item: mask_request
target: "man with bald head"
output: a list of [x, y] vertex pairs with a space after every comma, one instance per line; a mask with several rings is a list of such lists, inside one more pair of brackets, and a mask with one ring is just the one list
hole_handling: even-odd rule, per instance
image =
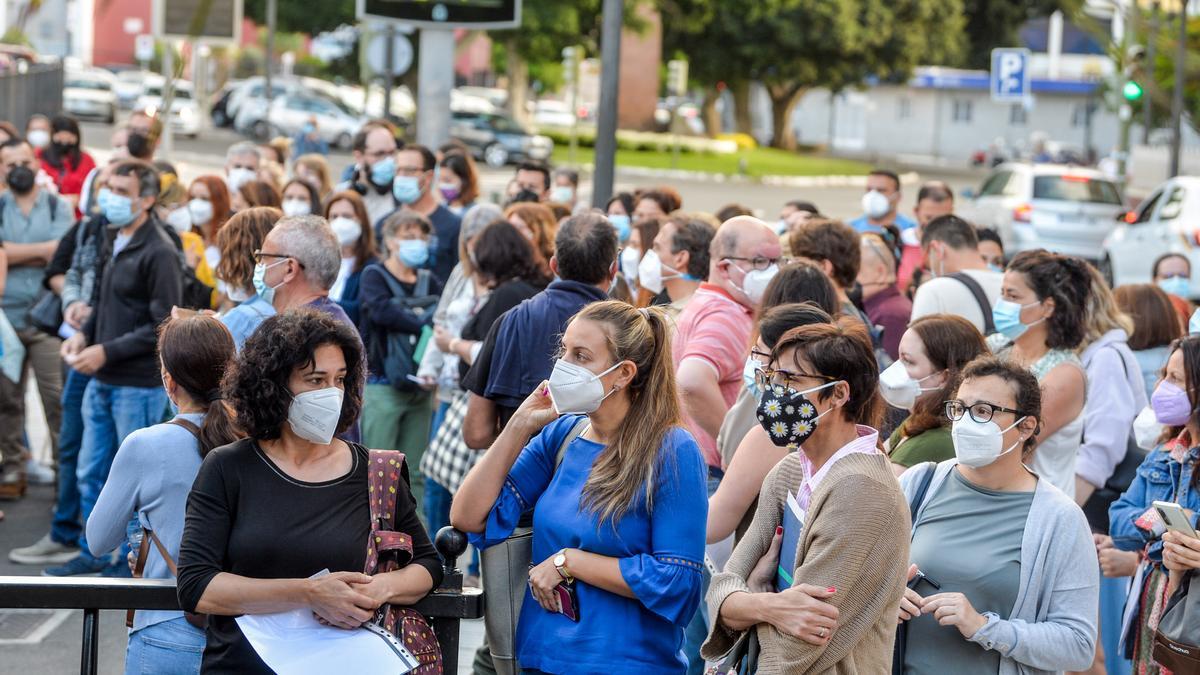
[[754, 312], [768, 283], [777, 272], [781, 251], [780, 239], [766, 222], [747, 216], [737, 216], [722, 224], [711, 243], [708, 281], [701, 284], [679, 317], [674, 344], [674, 361], [688, 429], [696, 439], [709, 466], [710, 495], [723, 474], [716, 438], [726, 412], [735, 400], [742, 383], [742, 373], [752, 328]]

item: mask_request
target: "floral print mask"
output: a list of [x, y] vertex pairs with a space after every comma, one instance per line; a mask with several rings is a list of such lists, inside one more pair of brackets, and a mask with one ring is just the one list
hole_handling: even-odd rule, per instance
[[818, 414], [814, 404], [806, 395], [835, 385], [839, 381], [833, 381], [800, 392], [774, 383], [764, 387], [756, 412], [759, 423], [767, 432], [772, 442], [779, 447], [799, 446], [812, 435], [820, 417], [829, 412], [832, 408]]

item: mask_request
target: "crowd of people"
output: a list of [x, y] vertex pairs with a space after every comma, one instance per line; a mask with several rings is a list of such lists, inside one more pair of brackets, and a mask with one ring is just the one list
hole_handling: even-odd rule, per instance
[[[496, 598], [513, 591], [523, 609], [513, 635], [490, 635], [474, 662], [476, 673], [508, 672], [492, 647], [506, 647], [525, 673], [755, 672], [1172, 672], [1155, 660], [1155, 633], [1169, 598], [1200, 561], [1200, 538], [1165, 525], [1153, 502], [1177, 502], [1196, 528], [1200, 450], [1200, 335], [1189, 299], [1190, 259], [1168, 254], [1147, 269], [1148, 283], [1112, 288], [1088, 261], [1039, 249], [1006, 254], [999, 236], [956, 215], [953, 190], [939, 181], [920, 185], [911, 216], [901, 212], [902, 180], [887, 169], [869, 173], [859, 218], [844, 222], [821, 214], [819, 192], [786, 203], [773, 223], [734, 203], [714, 214], [692, 211], [669, 185], [613, 195], [600, 210], [580, 203], [578, 173], [532, 162], [518, 165], [501, 205], [484, 200], [474, 161], [466, 147], [406, 145], [388, 122], [370, 121], [353, 140], [353, 162], [337, 175], [322, 153], [240, 142], [229, 148], [223, 173], [185, 181], [156, 147], [155, 120], [137, 114], [113, 133], [108, 162], [94, 162], [72, 117], [33, 117], [23, 131], [0, 121], [0, 500], [22, 499], [30, 482], [56, 482], [51, 531], [7, 556], [53, 577], [92, 574], [177, 579], [181, 611], [142, 611], [131, 617], [126, 672], [269, 672], [235, 617], [308, 608], [326, 625], [350, 629], [422, 598], [443, 580], [432, 536], [451, 523], [484, 553], [532, 527], [528, 584], [514, 589], [468, 562], [468, 580]], [[27, 443], [25, 397], [32, 376], [49, 424], [54, 469], [33, 462]], [[386, 505], [402, 561], [376, 573], [380, 505]], [[391, 495], [373, 494], [375, 471], [400, 485]], [[378, 449], [403, 453], [384, 467]]]

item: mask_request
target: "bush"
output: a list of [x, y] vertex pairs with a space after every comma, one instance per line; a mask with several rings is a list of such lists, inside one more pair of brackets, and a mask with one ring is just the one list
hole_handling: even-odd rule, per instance
[[[667, 133], [641, 132], [626, 130], [617, 130], [617, 150], [644, 152], [671, 152], [678, 141], [680, 154], [735, 154], [740, 148], [733, 139], [714, 139], [690, 136], [677, 136]], [[534, 130], [550, 138], [556, 146], [567, 147], [570, 143], [570, 129], [559, 127], [541, 127]], [[595, 129], [591, 127], [579, 127], [577, 135], [577, 142], [580, 147], [591, 148], [595, 147]]]

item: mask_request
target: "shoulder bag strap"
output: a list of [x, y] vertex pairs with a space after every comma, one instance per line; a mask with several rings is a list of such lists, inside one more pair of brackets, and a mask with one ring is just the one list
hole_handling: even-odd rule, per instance
[[418, 276], [414, 291], [414, 296], [420, 298], [430, 295], [429, 290], [431, 274], [429, 270], [421, 269], [418, 272]]
[[585, 416], [576, 422], [569, 432], [564, 438], [560, 445], [556, 454], [555, 471], [561, 464], [565, 456], [566, 451], [571, 442], [581, 435], [587, 429], [590, 424], [589, 419]]
[[[151, 529], [143, 528], [143, 537], [140, 543], [134, 568], [132, 574], [133, 578], [142, 578], [149, 551], [149, 547], [152, 542], [163, 558], [172, 576], [177, 578], [177, 565], [165, 547]], [[136, 609], [127, 609], [126, 623], [127, 627], [133, 628]]]
[[985, 329], [983, 334], [988, 335], [997, 333], [992, 313], [992, 307], [983, 289], [975, 279], [965, 272], [959, 272], [947, 276], [958, 281], [968, 288], [978, 304], [984, 318]]
[[382, 264], [376, 264], [371, 266], [382, 278], [395, 299], [404, 299], [410, 296], [397, 281], [391, 275]]
[[194, 423], [188, 420], [180, 418], [176, 418], [167, 422], [168, 424], [172, 424], [180, 427], [188, 431], [195, 437], [197, 441], [200, 441], [201, 429]]
[[933, 462], [926, 462], [929, 467], [919, 479], [914, 493], [909, 505], [912, 524], [915, 525], [918, 511], [922, 506], [933, 478], [937, 469], [937, 464]]

